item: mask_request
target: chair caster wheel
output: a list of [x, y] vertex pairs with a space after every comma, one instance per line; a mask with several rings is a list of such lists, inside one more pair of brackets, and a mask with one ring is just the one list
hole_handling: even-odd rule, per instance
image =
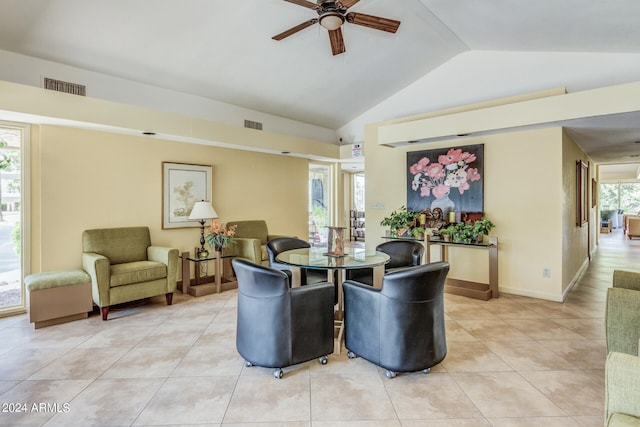
[[348, 351], [347, 356], [349, 359], [353, 359], [357, 357], [357, 356], [354, 352], [350, 351]]
[[421, 371], [423, 372], [421, 373], [425, 374], [429, 374], [430, 372], [430, 368], [427, 368]]
[[279, 368], [276, 368], [273, 372], [273, 374], [274, 378], [279, 379], [281, 379], [283, 375], [283, 370]]
[[328, 363], [328, 359], [327, 356], [323, 356], [319, 358], [319, 363], [323, 365], [325, 365]]
[[245, 361], [245, 367], [252, 367], [253, 365], [251, 362]]
[[390, 379], [394, 378], [396, 377], [397, 373], [389, 370], [387, 370], [386, 373], [386, 377]]

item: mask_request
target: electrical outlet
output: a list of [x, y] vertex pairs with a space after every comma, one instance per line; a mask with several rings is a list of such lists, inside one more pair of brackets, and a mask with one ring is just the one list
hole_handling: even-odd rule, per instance
[[547, 267], [546, 267], [544, 268], [543, 269], [543, 278], [550, 278], [551, 276], [551, 269]]
[[375, 201], [371, 203], [370, 206], [373, 209], [385, 209], [385, 205], [383, 202]]

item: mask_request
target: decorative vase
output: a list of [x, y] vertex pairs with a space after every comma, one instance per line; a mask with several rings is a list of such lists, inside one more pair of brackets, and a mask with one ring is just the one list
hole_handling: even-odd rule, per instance
[[440, 199], [436, 198], [431, 204], [431, 208], [432, 212], [435, 208], [440, 208], [445, 215], [450, 212], [455, 210], [455, 204], [449, 197], [448, 193]]

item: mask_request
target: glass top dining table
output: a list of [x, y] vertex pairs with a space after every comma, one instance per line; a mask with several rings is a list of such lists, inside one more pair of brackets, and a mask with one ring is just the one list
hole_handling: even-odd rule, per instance
[[[342, 314], [342, 283], [344, 280], [344, 272], [350, 269], [369, 268], [373, 268], [374, 272], [374, 284], [380, 287], [381, 281], [384, 274], [384, 265], [390, 261], [389, 255], [379, 251], [369, 251], [365, 249], [357, 248], [348, 248], [347, 253], [343, 256], [339, 256], [327, 255], [327, 249], [320, 247], [314, 247], [310, 248], [303, 248], [284, 251], [276, 256], [276, 261], [290, 266], [294, 268], [319, 269], [328, 271], [327, 280], [333, 282], [335, 278], [333, 272], [336, 271], [338, 287], [338, 312]], [[294, 274], [292, 286], [299, 286], [299, 274]]]
[[326, 248], [304, 248], [285, 251], [277, 255], [276, 261], [293, 266], [311, 269], [340, 269], [345, 270], [359, 268], [371, 268], [386, 264], [390, 259], [388, 255], [379, 251], [368, 251], [364, 249], [349, 248], [344, 256], [339, 256], [327, 255]]

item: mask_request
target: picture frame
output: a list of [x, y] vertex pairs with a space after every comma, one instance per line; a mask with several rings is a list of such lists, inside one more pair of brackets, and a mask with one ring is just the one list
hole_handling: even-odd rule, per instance
[[452, 212], [483, 212], [484, 168], [484, 143], [464, 146], [407, 152], [406, 181], [407, 209], [413, 211], [420, 211], [427, 208], [432, 209], [441, 208], [445, 216]]
[[588, 164], [581, 160], [576, 161], [576, 226], [581, 227], [589, 221], [589, 204], [588, 206], [589, 188], [588, 182], [589, 172]]
[[163, 175], [162, 184], [163, 197], [162, 224], [162, 229], [200, 227], [200, 222], [187, 219], [196, 201], [206, 200], [211, 201], [212, 195], [212, 165], [193, 164], [170, 162], [162, 162], [162, 171]]

